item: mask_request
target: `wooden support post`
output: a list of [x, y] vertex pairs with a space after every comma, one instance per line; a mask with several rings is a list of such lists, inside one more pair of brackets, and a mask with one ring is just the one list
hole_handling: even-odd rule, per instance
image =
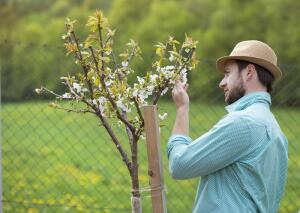
[[149, 106], [144, 106], [144, 114], [145, 128], [147, 148], [148, 160], [148, 169], [149, 167], [148, 173], [150, 177], [151, 192], [152, 204], [152, 213], [165, 213], [167, 212], [165, 195], [164, 186], [163, 172], [161, 152], [160, 138], [158, 122], [157, 117], [157, 105], [151, 105]]

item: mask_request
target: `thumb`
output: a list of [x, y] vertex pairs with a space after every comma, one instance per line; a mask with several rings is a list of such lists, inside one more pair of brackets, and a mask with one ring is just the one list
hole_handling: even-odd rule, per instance
[[189, 87], [189, 84], [185, 84], [184, 86], [184, 90], [187, 91]]

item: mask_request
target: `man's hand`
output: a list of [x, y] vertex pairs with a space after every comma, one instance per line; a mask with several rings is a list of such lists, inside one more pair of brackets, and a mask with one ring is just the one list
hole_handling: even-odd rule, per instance
[[178, 80], [176, 80], [175, 85], [172, 91], [172, 97], [177, 109], [182, 108], [188, 108], [189, 104], [189, 97], [187, 93], [188, 85], [189, 84], [184, 84]]
[[189, 134], [189, 121], [188, 117], [189, 107], [189, 97], [187, 93], [188, 86], [186, 83], [185, 85], [179, 81], [177, 80], [173, 89], [172, 94], [173, 100], [175, 104], [177, 109], [175, 123], [173, 129], [172, 134], [182, 134], [188, 136]]

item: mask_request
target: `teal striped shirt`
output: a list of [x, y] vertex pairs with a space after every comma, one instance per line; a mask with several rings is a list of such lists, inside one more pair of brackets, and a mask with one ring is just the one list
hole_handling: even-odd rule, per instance
[[252, 212], [272, 213], [277, 211], [283, 193], [287, 175], [288, 157], [288, 142], [285, 136], [282, 132], [276, 120], [270, 110], [271, 98], [269, 94], [265, 92], [255, 92], [244, 96], [226, 108], [229, 113], [224, 117], [206, 133], [193, 141], [191, 138], [184, 135], [173, 135], [169, 138], [167, 150], [169, 162], [169, 172], [174, 179], [185, 179], [201, 177], [196, 196], [193, 212], [198, 213], [221, 212], [219, 213]]

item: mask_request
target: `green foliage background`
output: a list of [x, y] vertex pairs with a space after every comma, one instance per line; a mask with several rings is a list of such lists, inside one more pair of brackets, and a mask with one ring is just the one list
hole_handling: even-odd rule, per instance
[[[92, 14], [97, 8], [103, 10], [108, 17], [112, 27], [118, 29], [115, 41], [115, 52], [121, 52], [130, 38], [138, 41], [142, 49], [144, 60], [135, 60], [134, 65], [137, 75], [142, 75], [149, 69], [154, 56], [154, 45], [159, 41], [164, 41], [171, 35], [182, 41], [185, 33], [191, 35], [194, 39], [199, 41], [197, 52], [200, 62], [196, 71], [190, 74], [190, 95], [193, 100], [197, 99], [199, 92], [209, 93], [207, 99], [216, 96], [219, 92], [217, 84], [221, 77], [215, 70], [214, 63], [217, 58], [229, 53], [233, 47], [239, 40], [256, 39], [264, 41], [274, 48], [278, 55], [280, 65], [284, 73], [284, 78], [276, 87], [276, 97], [274, 101], [278, 103], [284, 100], [287, 105], [299, 104], [300, 90], [298, 83], [299, 62], [297, 58], [300, 54], [300, 30], [297, 26], [300, 8], [300, 1], [288, 0], [255, 0], [251, 1], [233, 0], [220, 0], [216, 1], [204, 0], [165, 1], [159, 0], [116, 0], [110, 1], [100, 0], [96, 1], [90, 0], [43, 1], [25, 0], [21, 1], [13, 0], [7, 0], [0, 6], [0, 15], [6, 19], [0, 19], [0, 45], [2, 94], [2, 101], [19, 101], [30, 98], [35, 98], [34, 89], [42, 84], [53, 90], [62, 91], [63, 89], [59, 82], [59, 77], [78, 70], [71, 57], [66, 57], [62, 45], [61, 35], [65, 32], [64, 26], [65, 16], [78, 21], [77, 28], [79, 37], [83, 40], [88, 31], [85, 25], [88, 15]], [[39, 49], [43, 44], [47, 53], [41, 55]], [[221, 96], [218, 100], [222, 100]]]

